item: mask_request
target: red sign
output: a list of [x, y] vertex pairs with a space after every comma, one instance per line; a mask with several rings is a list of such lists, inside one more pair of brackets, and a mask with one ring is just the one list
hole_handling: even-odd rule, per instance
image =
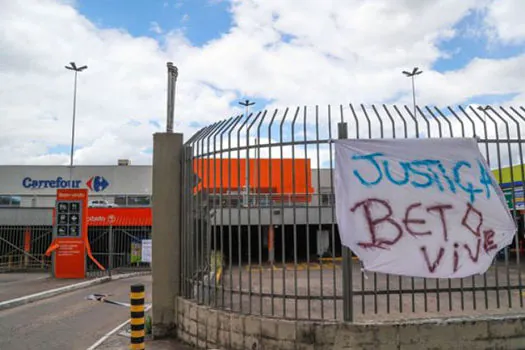
[[54, 252], [54, 276], [57, 278], [84, 278], [86, 267], [86, 248], [91, 258], [89, 246], [87, 239], [87, 208], [88, 194], [87, 189], [57, 189], [56, 207], [53, 213], [54, 235], [54, 239], [51, 245], [46, 252], [48, 256]]
[[89, 208], [89, 212], [87, 216], [87, 225], [91, 227], [92, 226], [152, 226], [152, 217], [151, 208]]
[[[89, 208], [87, 215], [87, 223], [88, 227], [115, 226], [152, 226], [152, 213], [151, 208], [147, 207], [145, 208]], [[56, 215], [56, 211], [53, 207], [53, 225], [55, 225]]]
[[55, 259], [54, 270], [56, 278], [85, 278], [85, 249], [86, 249], [84, 241], [82, 239], [74, 238], [57, 238], [56, 242], [58, 246], [55, 252]]

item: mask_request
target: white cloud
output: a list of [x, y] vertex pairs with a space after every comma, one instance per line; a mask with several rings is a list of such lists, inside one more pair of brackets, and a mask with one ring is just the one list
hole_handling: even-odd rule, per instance
[[[389, 1], [335, 0], [328, 2], [305, 0], [299, 5], [278, 0], [232, 0], [233, 28], [202, 47], [194, 47], [180, 31], [164, 33], [162, 42], [146, 37], [134, 37], [122, 30], [100, 28], [81, 15], [67, 2], [56, 0], [3, 1], [0, 10], [0, 123], [3, 137], [0, 141], [0, 164], [68, 164], [68, 154], [50, 155], [47, 148], [57, 145], [69, 145], [71, 125], [73, 74], [63, 68], [70, 61], [88, 65], [89, 69], [79, 74], [76, 144], [81, 147], [74, 156], [77, 164], [115, 164], [118, 158], [131, 158], [133, 165], [151, 162], [152, 133], [162, 131], [165, 125], [166, 61], [173, 61], [179, 68], [176, 105], [175, 128], [188, 138], [198, 127], [240, 113], [240, 108], [230, 106], [240, 96], [253, 96], [273, 100], [273, 106], [315, 105], [382, 102], [388, 100], [411, 104], [410, 83], [400, 72], [417, 65], [426, 72], [417, 79], [418, 99], [421, 103], [442, 105], [455, 104], [477, 94], [502, 93], [519, 93], [518, 102], [525, 95], [523, 66], [525, 55], [502, 60], [475, 59], [462, 69], [444, 74], [431, 70], [432, 63], [449, 53], [439, 51], [438, 44], [441, 40], [455, 36], [454, 25], [477, 7], [482, 8], [483, 2], [472, 0], [443, 0], [438, 2], [417, 0]], [[496, 11], [491, 2], [487, 10], [488, 18], [503, 40], [514, 40], [522, 34], [516, 29], [512, 33], [497, 23], [513, 20], [514, 11]], [[157, 34], [163, 33], [159, 25], [153, 21], [151, 28]]]
[[154, 21], [150, 23], [150, 31], [151, 31], [157, 34], [162, 34], [163, 32], [163, 30], [157, 22]]
[[525, 39], [525, 24], [523, 20], [523, 14], [525, 11], [525, 2], [521, 0], [492, 0], [487, 7], [487, 11], [486, 22], [494, 39], [499, 40], [505, 43], [523, 43]]

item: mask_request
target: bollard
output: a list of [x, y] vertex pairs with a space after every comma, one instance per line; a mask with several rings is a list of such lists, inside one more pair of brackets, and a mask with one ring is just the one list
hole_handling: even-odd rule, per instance
[[130, 308], [131, 318], [130, 322], [131, 328], [131, 338], [130, 349], [134, 350], [139, 349], [145, 349], [145, 314], [144, 309], [145, 295], [145, 288], [143, 284], [137, 284], [131, 286], [130, 300]]

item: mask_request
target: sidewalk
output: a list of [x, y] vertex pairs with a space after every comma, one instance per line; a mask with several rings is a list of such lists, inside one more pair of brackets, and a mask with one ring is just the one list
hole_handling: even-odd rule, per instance
[[[112, 350], [129, 349], [130, 341], [129, 335], [130, 325], [128, 322], [126, 325], [110, 336], [101, 344], [95, 350]], [[190, 350], [194, 348], [179, 341], [174, 339], [153, 340], [150, 335], [146, 335], [146, 349], [163, 350]], [[146, 312], [147, 315], [151, 316], [151, 310]]]
[[[159, 350], [191, 350], [195, 348], [183, 344], [175, 340], [146, 340], [146, 349]], [[126, 337], [117, 335], [114, 335], [105, 342], [95, 349], [100, 350], [120, 350], [129, 349], [130, 340]]]
[[[123, 333], [129, 331], [129, 324], [127, 325], [104, 341], [101, 345], [96, 348], [96, 350], [112, 350], [129, 349], [130, 338]], [[170, 339], [154, 340], [150, 339], [150, 336], [146, 336], [146, 349], [163, 350], [190, 350], [195, 348], [188, 345], [186, 345], [174, 339]]]

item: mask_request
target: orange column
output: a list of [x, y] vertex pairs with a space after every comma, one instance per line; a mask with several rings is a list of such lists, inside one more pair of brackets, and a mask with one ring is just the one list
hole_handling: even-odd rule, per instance
[[269, 262], [273, 263], [275, 259], [274, 252], [274, 230], [273, 225], [269, 225], [268, 229], [268, 233], [267, 237], [268, 241], [268, 258]]

